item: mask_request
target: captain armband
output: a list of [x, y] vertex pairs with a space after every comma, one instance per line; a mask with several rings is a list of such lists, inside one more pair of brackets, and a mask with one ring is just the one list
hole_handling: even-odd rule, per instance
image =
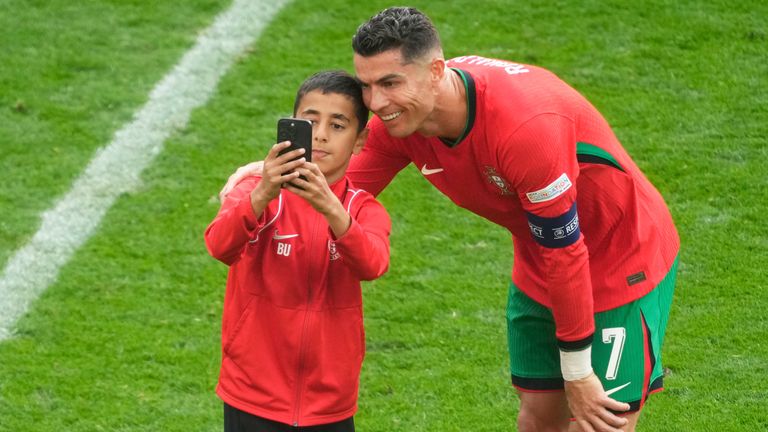
[[566, 247], [574, 243], [579, 239], [580, 232], [576, 201], [571, 208], [564, 214], [551, 218], [538, 216], [529, 212], [527, 214], [529, 228], [534, 240], [543, 246], [549, 248], [561, 248]]

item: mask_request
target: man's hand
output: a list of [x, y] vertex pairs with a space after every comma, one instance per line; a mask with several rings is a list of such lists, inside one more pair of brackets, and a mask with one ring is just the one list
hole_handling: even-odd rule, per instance
[[598, 377], [593, 373], [582, 379], [570, 381], [565, 380], [565, 391], [569, 407], [580, 429], [585, 432], [620, 432], [622, 427], [628, 423], [627, 419], [617, 416], [610, 411], [625, 411], [629, 409], [629, 404], [617, 401], [607, 396]]
[[229, 177], [226, 183], [219, 193], [219, 199], [223, 202], [226, 197], [243, 178], [254, 175], [260, 175], [263, 168], [263, 161], [256, 161], [240, 167]]

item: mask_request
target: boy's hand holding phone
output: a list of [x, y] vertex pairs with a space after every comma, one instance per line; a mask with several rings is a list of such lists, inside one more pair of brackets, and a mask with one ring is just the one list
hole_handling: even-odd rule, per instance
[[350, 226], [351, 218], [330, 188], [323, 173], [316, 164], [311, 163], [312, 149], [312, 123], [308, 120], [293, 118], [283, 118], [278, 120], [277, 135], [277, 143], [270, 150], [263, 163], [261, 173], [262, 179], [251, 193], [251, 206], [258, 217], [270, 202], [278, 196], [283, 187], [303, 198], [316, 210], [325, 216], [331, 229], [337, 237], [343, 235]]
[[[280, 187], [294, 179], [293, 170], [305, 161], [311, 161], [312, 141], [312, 125], [310, 121], [304, 119], [290, 118], [280, 118], [277, 124], [277, 144], [273, 146], [267, 157], [271, 155], [277, 165], [273, 165], [272, 174], [278, 172], [285, 175], [286, 179], [280, 179], [272, 176], [273, 183], [280, 183]], [[243, 178], [254, 175], [262, 175], [267, 180], [265, 169], [266, 160], [250, 163], [238, 168], [236, 172], [229, 177], [225, 185], [218, 194], [222, 203], [226, 197]], [[274, 184], [266, 185], [266, 190], [259, 193], [268, 192], [262, 198], [268, 201], [275, 198], [279, 190], [273, 190]]]
[[301, 176], [295, 170], [306, 161], [311, 161], [312, 122], [304, 119], [290, 118], [280, 118], [277, 124], [277, 144], [273, 145], [264, 161], [262, 172], [262, 180], [251, 194], [252, 203], [256, 209], [255, 200], [261, 201], [264, 205], [279, 195], [279, 189]]
[[262, 179], [253, 190], [250, 196], [252, 206], [256, 215], [260, 215], [269, 202], [278, 196], [281, 188], [285, 184], [298, 178], [300, 174], [295, 170], [305, 162], [303, 149], [294, 150], [280, 155], [279, 152], [290, 147], [290, 142], [281, 142], [272, 146], [264, 161], [261, 174]]

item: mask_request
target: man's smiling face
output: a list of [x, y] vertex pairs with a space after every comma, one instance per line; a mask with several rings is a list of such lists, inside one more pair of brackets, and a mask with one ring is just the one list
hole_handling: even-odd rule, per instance
[[365, 57], [355, 53], [354, 64], [357, 77], [363, 86], [363, 95], [366, 106], [383, 121], [390, 135], [401, 138], [420, 130], [423, 123], [433, 111], [435, 100], [432, 75], [429, 62], [417, 60], [404, 64], [400, 49], [392, 49], [376, 55]]

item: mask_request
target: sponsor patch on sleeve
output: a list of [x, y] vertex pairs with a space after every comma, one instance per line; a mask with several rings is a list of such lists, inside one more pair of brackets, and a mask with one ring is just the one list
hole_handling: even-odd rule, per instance
[[526, 193], [527, 197], [531, 203], [545, 202], [553, 199], [561, 195], [573, 185], [565, 172], [562, 175], [553, 182], [544, 188], [536, 191]]

